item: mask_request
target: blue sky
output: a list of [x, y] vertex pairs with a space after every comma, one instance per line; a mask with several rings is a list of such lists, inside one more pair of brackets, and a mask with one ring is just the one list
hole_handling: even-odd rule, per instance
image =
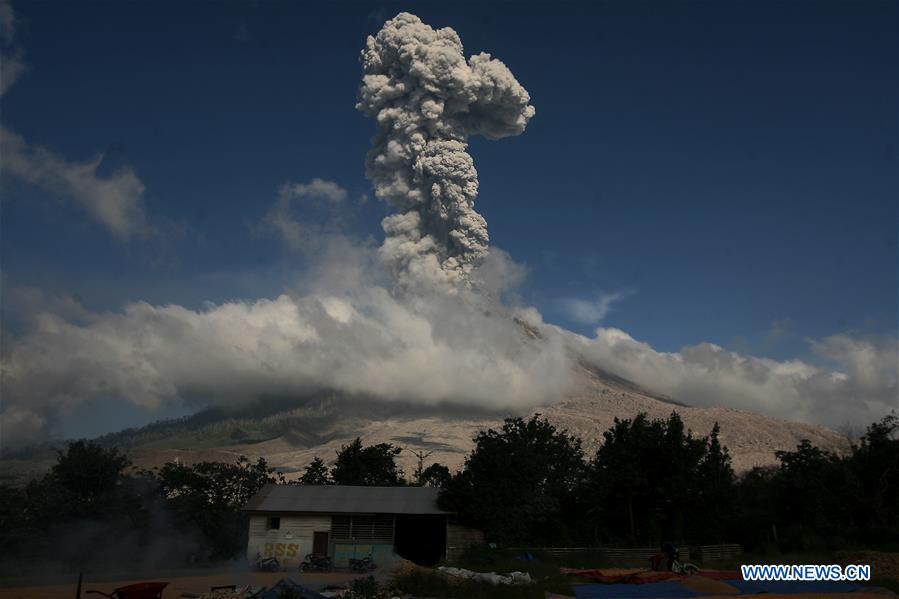
[[[519, 294], [549, 321], [589, 335], [597, 325], [618, 328], [664, 352], [703, 342], [780, 360], [797, 357], [815, 362], [807, 341], [838, 333], [894, 335], [897, 328], [897, 110], [897, 14], [894, 2], [619, 2], [581, 3], [18, 2], [15, 36], [28, 69], [3, 97], [0, 123], [26, 140], [73, 162], [85, 162], [102, 153], [101, 177], [127, 164], [145, 186], [143, 202], [157, 235], [122, 241], [78, 206], [26, 181], [3, 177], [0, 249], [4, 282], [77, 297], [92, 310], [112, 310], [131, 300], [199, 306], [235, 298], [275, 297], [302, 263], [254, 226], [272, 205], [279, 184], [327, 179], [344, 187], [353, 203], [342, 224], [352, 234], [382, 239], [379, 221], [387, 212], [364, 177], [364, 158], [375, 127], [353, 107], [360, 77], [359, 50], [386, 18], [410, 9], [434, 27], [453, 26], [469, 54], [486, 51], [505, 62], [530, 94], [537, 113], [522, 136], [491, 142], [475, 138], [470, 147], [482, 184], [476, 207], [487, 219], [492, 242], [530, 270]], [[601, 323], [577, 319], [570, 300], [593, 302], [618, 293]]]

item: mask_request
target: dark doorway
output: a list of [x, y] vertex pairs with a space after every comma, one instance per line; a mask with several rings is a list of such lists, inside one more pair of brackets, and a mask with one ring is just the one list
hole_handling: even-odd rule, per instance
[[329, 555], [329, 532], [313, 532], [313, 546], [312, 553], [319, 555]]
[[446, 517], [439, 515], [397, 515], [395, 522], [395, 550], [398, 555], [419, 565], [432, 566], [444, 557], [446, 542]]

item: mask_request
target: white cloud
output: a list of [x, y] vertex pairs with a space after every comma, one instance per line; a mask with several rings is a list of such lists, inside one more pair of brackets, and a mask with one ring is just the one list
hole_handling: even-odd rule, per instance
[[99, 176], [98, 170], [103, 160], [102, 154], [87, 162], [71, 162], [41, 147], [28, 144], [20, 135], [0, 127], [0, 151], [3, 172], [21, 179], [31, 184], [74, 201], [118, 239], [127, 240], [149, 232], [143, 201], [144, 185], [131, 167], [123, 167], [106, 177]]
[[306, 184], [297, 183], [289, 184], [283, 187], [283, 193], [292, 198], [306, 198], [324, 200], [336, 203], [340, 203], [345, 201], [347, 197], [347, 191], [335, 182], [313, 177], [312, 181]]
[[4, 53], [0, 54], [0, 96], [3, 96], [13, 85], [27, 70], [27, 66], [23, 58], [23, 52], [14, 50], [11, 54]]
[[[560, 396], [568, 383], [571, 364], [559, 340], [542, 342], [529, 338], [500, 305], [473, 294], [404, 295], [400, 300], [378, 283], [376, 249], [347, 246], [340, 238], [321, 252], [321, 262], [300, 285], [309, 291], [285, 293], [275, 298], [227, 302], [195, 310], [176, 305], [155, 306], [138, 301], [113, 312], [95, 312], [69, 319], [47, 306], [37, 307], [26, 334], [10, 343], [2, 361], [4, 396], [2, 417], [4, 445], [27, 441], [53, 430], [54, 422], [70, 411], [99, 399], [112, 398], [150, 409], [171, 403], [231, 403], [254, 399], [265, 393], [283, 395], [317, 389], [330, 389], [387, 400], [405, 400], [431, 404], [443, 402], [501, 409], [524, 410]], [[33, 423], [27, 429], [11, 426], [12, 421]], [[490, 280], [484, 283], [499, 289], [503, 283]], [[509, 267], [497, 267], [502, 279]]]
[[24, 52], [17, 44], [15, 39], [17, 20], [14, 9], [8, 0], [0, 0], [0, 96], [4, 95], [27, 69], [27, 65], [24, 61]]
[[596, 325], [605, 319], [611, 310], [612, 304], [627, 297], [631, 293], [621, 291], [612, 293], [601, 293], [596, 300], [587, 300], [575, 298], [568, 298], [559, 300], [559, 304], [562, 309], [570, 319], [581, 324], [592, 325]]
[[798, 360], [779, 361], [739, 354], [709, 343], [663, 353], [615, 328], [598, 328], [592, 339], [545, 323], [539, 312], [529, 305], [511, 311], [498, 299], [519, 283], [524, 271], [503, 252], [495, 249], [474, 277], [474, 291], [451, 295], [440, 293], [392, 294], [387, 288], [374, 245], [355, 245], [343, 236], [328, 237], [303, 280], [278, 297], [209, 304], [202, 309], [134, 302], [112, 312], [92, 312], [71, 298], [52, 298], [31, 289], [10, 294], [18, 310], [29, 309], [30, 326], [19, 338], [6, 341], [0, 367], [3, 382], [2, 435], [4, 445], [35, 440], [53, 431], [60, 417], [94, 401], [111, 398], [150, 409], [169, 404], [228, 404], [254, 399], [264, 394], [285, 395], [327, 389], [385, 400], [401, 400], [431, 404], [445, 402], [522, 412], [565, 396], [574, 359], [583, 359], [644, 386], [692, 405], [733, 407], [788, 419], [838, 426], [870, 423], [897, 406], [897, 347], [895, 338], [863, 339], [843, 334], [814, 341], [812, 351], [835, 366], [827, 368]]
[[606, 369], [655, 391], [666, 394], [691, 405], [731, 407], [758, 412], [782, 418], [838, 426], [848, 423], [866, 424], [899, 407], [899, 388], [897, 384], [897, 367], [899, 359], [896, 336], [858, 339], [845, 335], [836, 335], [812, 342], [812, 351], [831, 361], [836, 369], [823, 368], [800, 360], [779, 361], [740, 354], [710, 343], [686, 347], [677, 352], [661, 352], [618, 329], [598, 328], [593, 339], [556, 329], [575, 349]]
[[[0, 127], [0, 165], [3, 175], [11, 175], [59, 196], [75, 201], [94, 219], [121, 241], [149, 232], [143, 202], [145, 187], [132, 168], [124, 166], [107, 177], [99, 176], [98, 170], [104, 160], [102, 155], [85, 162], [72, 162], [42, 147], [31, 145], [20, 136], [4, 127]], [[14, 9], [8, 0], [0, 0], [0, 96], [4, 95], [25, 71], [24, 52], [15, 39], [17, 20]]]
[[[315, 177], [310, 183], [290, 183], [280, 186], [275, 203], [259, 222], [258, 230], [265, 233], [273, 233], [292, 249], [306, 251], [315, 250], [321, 247], [327, 232], [332, 232], [339, 220], [338, 209], [343, 206], [347, 197], [347, 191], [336, 183]], [[309, 203], [318, 205], [319, 211], [324, 213], [323, 222], [311, 222], [298, 218], [294, 206], [299, 198]]]

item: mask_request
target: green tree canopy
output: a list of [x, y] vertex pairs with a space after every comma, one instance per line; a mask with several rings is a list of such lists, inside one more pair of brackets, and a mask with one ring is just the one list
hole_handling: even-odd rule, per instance
[[[589, 496], [593, 499], [589, 509], [597, 536], [613, 540], [626, 539], [633, 543], [657, 542], [666, 539], [678, 542], [685, 539], [687, 530], [700, 537], [722, 526], [727, 506], [718, 502], [728, 501], [732, 492], [733, 474], [728, 453], [719, 443], [717, 424], [709, 438], [698, 438], [684, 428], [683, 421], [675, 411], [666, 419], [649, 420], [646, 414], [639, 414], [632, 419], [615, 420], [613, 427], [604, 433], [603, 442], [590, 466]], [[717, 517], [723, 521], [713, 521]]]
[[448, 467], [439, 463], [435, 463], [430, 465], [422, 471], [418, 481], [419, 485], [443, 488], [448, 487], [452, 480], [452, 475]]
[[299, 479], [300, 484], [309, 485], [326, 485], [333, 484], [328, 469], [321, 458], [317, 456], [306, 466], [304, 473]]
[[441, 503], [470, 523], [481, 528], [493, 539], [513, 543], [565, 541], [571, 527], [567, 517], [572, 513], [564, 508], [574, 503], [584, 470], [583, 453], [580, 440], [556, 428], [546, 420], [536, 415], [527, 420], [520, 418], [507, 419], [500, 430], [491, 429], [480, 433], [474, 439], [475, 447], [465, 462], [464, 469], [450, 481], [441, 498]]
[[342, 485], [373, 486], [395, 486], [405, 484], [402, 471], [397, 465], [395, 460], [402, 450], [388, 443], [383, 443], [366, 447], [362, 443], [361, 439], [357, 437], [352, 443], [343, 446], [337, 454], [337, 459], [331, 471], [331, 476], [335, 484]]
[[170, 461], [153, 474], [176, 522], [185, 528], [197, 527], [210, 544], [210, 555], [217, 558], [230, 557], [237, 554], [246, 544], [247, 520], [241, 509], [266, 483], [284, 483], [284, 476], [269, 467], [263, 457], [253, 462], [241, 455], [235, 463], [203, 462], [190, 465]]

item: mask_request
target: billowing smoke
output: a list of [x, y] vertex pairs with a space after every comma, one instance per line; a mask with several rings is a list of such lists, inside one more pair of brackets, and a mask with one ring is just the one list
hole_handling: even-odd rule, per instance
[[[271, 210], [260, 209], [260, 231], [280, 235], [289, 249], [309, 253], [303, 275], [284, 282], [284, 292], [272, 298], [249, 297], [196, 307], [130, 302], [118, 310], [95, 311], [77, 301], [0, 281], [5, 320], [16, 314], [22, 331], [6, 328], [0, 353], [0, 443], [5, 447], [35, 441], [57, 432], [68, 415], [98, 400], [114, 400], [148, 409], [174, 404], [231, 404], [323, 390], [370, 398], [433, 404], [451, 403], [522, 413], [565, 396], [576, 360], [585, 360], [687, 403], [735, 406], [772, 415], [835, 424], [873, 420], [897, 404], [896, 338], [876, 342], [842, 335], [817, 341], [812, 350], [839, 370], [797, 361], [780, 362], [740, 355], [706, 344], [663, 353], [617, 329], [599, 328], [592, 339], [545, 324], [535, 307], [505, 305], [501, 298], [514, 292], [524, 270], [499, 249], [489, 249], [486, 222], [472, 207], [478, 190], [477, 174], [466, 148], [469, 135], [497, 138], [521, 133], [534, 113], [527, 93], [503, 64], [484, 53], [465, 60], [458, 35], [451, 29], [435, 30], [405, 12], [388, 21], [363, 52], [364, 76], [358, 107], [377, 120], [379, 130], [368, 158], [368, 172], [378, 195], [397, 212], [383, 220], [386, 239], [380, 247], [304, 221], [293, 214], [300, 200], [318, 200], [331, 211], [347, 210], [347, 192], [333, 182], [320, 180], [283, 186]], [[584, 323], [602, 320], [615, 296], [595, 302], [568, 302]]]
[[[462, 290], [453, 297], [441, 292], [392, 295], [378, 275], [375, 252], [331, 237], [296, 287], [273, 299], [236, 300], [194, 309], [178, 305], [153, 306], [144, 302], [133, 302], [114, 312], [95, 312], [24, 288], [17, 295], [26, 297], [27, 334], [7, 345], [0, 367], [3, 395], [0, 411], [2, 446], [21, 445], [58, 432], [61, 419], [96, 400], [116, 400], [148, 410], [184, 403], [191, 405], [235, 405], [267, 395], [286, 397], [331, 390], [358, 397], [406, 401], [426, 405], [452, 404], [517, 413], [561, 397], [569, 381], [571, 364], [559, 338], [541, 343], [529, 338], [502, 306], [495, 302], [490, 310], [470, 291]], [[505, 253], [495, 250], [473, 274], [480, 287], [502, 291], [515, 267], [506, 263]], [[15, 309], [14, 289], [5, 289], [8, 309]]]
[[378, 131], [367, 159], [367, 174], [374, 184], [376, 194], [398, 212], [382, 220], [386, 238], [379, 253], [400, 287], [440, 285], [452, 290], [469, 282], [471, 271], [482, 262], [489, 248], [486, 220], [473, 208], [479, 183], [471, 156], [467, 152], [467, 139], [474, 134], [494, 139], [521, 134], [535, 111], [527, 92], [504, 64], [484, 52], [465, 60], [460, 38], [452, 28], [433, 29], [412, 14], [402, 13], [387, 22], [376, 36], [369, 36], [362, 58], [364, 73], [357, 108], [377, 120]]

